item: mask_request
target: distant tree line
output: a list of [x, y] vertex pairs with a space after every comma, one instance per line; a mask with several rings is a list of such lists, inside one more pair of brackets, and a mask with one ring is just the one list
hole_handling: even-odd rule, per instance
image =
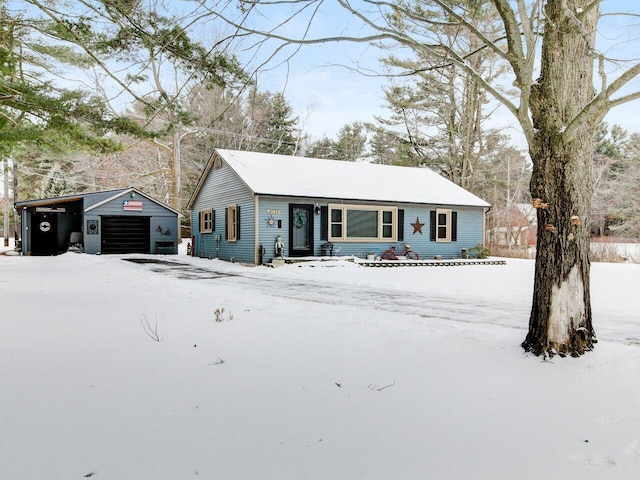
[[[143, 3], [124, 0], [87, 0], [64, 3], [28, 0], [0, 3], [0, 160], [18, 162], [20, 198], [46, 197], [133, 185], [182, 210], [214, 147], [431, 168], [493, 204], [488, 226], [506, 225], [514, 204], [529, 203], [530, 161], [503, 132], [489, 126], [493, 108], [486, 91], [472, 76], [454, 63], [435, 69], [438, 59], [426, 54], [401, 57], [394, 53], [384, 59], [386, 68], [416, 71], [404, 80], [390, 80], [384, 90], [385, 112], [367, 121], [344, 124], [335, 137], [311, 138], [300, 126], [299, 116], [282, 92], [261, 91], [248, 68], [234, 54], [234, 35], [206, 41], [193, 33], [198, 11], [180, 15], [160, 2]], [[593, 234], [640, 237], [640, 209], [634, 193], [640, 179], [640, 135], [602, 124], [594, 157], [595, 186], [592, 230]], [[498, 57], [491, 49], [480, 49], [474, 36], [442, 25], [437, 35], [473, 54], [474, 71], [488, 78], [502, 74]], [[470, 9], [474, 21], [490, 29], [496, 15], [486, 8]]]

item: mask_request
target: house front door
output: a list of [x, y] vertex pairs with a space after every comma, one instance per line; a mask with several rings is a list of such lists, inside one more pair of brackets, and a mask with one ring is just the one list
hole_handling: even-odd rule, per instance
[[312, 256], [314, 251], [313, 238], [314, 231], [313, 226], [314, 217], [313, 216], [313, 205], [303, 204], [290, 204], [289, 209], [289, 255], [293, 257]]

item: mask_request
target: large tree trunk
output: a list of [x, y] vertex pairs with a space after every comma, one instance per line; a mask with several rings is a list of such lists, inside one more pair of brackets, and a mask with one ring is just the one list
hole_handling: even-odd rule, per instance
[[[522, 345], [524, 349], [538, 355], [580, 355], [593, 348], [595, 341], [590, 302], [589, 221], [592, 192], [592, 164], [596, 129], [593, 124], [585, 121], [578, 129], [576, 134], [566, 137], [566, 128], [587, 103], [593, 99], [593, 59], [591, 51], [598, 13], [596, 9], [578, 22], [576, 15], [561, 7], [568, 2], [560, 0], [549, 0], [546, 4], [546, 23], [543, 37], [541, 75], [532, 90], [531, 109], [535, 132], [534, 141], [530, 151], [534, 165], [530, 189], [537, 210], [538, 228], [537, 249], [533, 301], [528, 334]], [[577, 12], [584, 6], [592, 0], [575, 0]]]

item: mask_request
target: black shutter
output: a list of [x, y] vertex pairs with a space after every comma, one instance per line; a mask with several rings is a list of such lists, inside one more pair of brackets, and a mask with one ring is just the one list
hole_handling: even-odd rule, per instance
[[404, 241], [404, 210], [399, 208], [397, 214], [398, 212], [397, 218], [398, 222], [397, 229], [397, 240], [400, 241]]
[[328, 206], [320, 206], [320, 240], [328, 240]]
[[240, 240], [240, 206], [238, 205], [236, 205], [236, 240]]
[[225, 208], [225, 219], [224, 217], [225, 223], [225, 239], [228, 240], [229, 238], [228, 223], [228, 219], [229, 207]]
[[436, 211], [430, 211], [430, 241], [436, 241]]
[[457, 212], [453, 211], [451, 214], [451, 241], [453, 242], [457, 241]]
[[212, 223], [212, 231], [215, 231], [216, 227], [215, 226], [215, 209], [212, 209], [211, 221]]

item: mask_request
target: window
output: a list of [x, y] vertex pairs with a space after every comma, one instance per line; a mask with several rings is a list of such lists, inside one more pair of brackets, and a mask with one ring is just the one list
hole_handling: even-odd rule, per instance
[[352, 205], [342, 205], [334, 204], [329, 206], [329, 241], [381, 241], [385, 240], [396, 241], [397, 209], [393, 207], [383, 207]]
[[388, 238], [392, 238], [394, 230], [393, 224], [394, 224], [393, 220], [394, 214], [393, 216], [393, 211], [387, 210], [382, 210], [382, 237], [386, 239]]
[[205, 209], [200, 212], [200, 233], [212, 233], [214, 228], [213, 223], [213, 211], [210, 207], [210, 209]]
[[436, 210], [436, 241], [450, 241], [450, 211], [440, 210]]
[[237, 241], [239, 239], [240, 229], [240, 208], [236, 205], [229, 205], [226, 210], [226, 237], [228, 241], [233, 242]]
[[343, 238], [343, 213], [342, 209], [337, 208], [335, 209], [331, 209], [330, 232], [330, 238]]
[[438, 242], [453, 242], [457, 241], [457, 212], [446, 209], [438, 209], [431, 212], [431, 240]]

